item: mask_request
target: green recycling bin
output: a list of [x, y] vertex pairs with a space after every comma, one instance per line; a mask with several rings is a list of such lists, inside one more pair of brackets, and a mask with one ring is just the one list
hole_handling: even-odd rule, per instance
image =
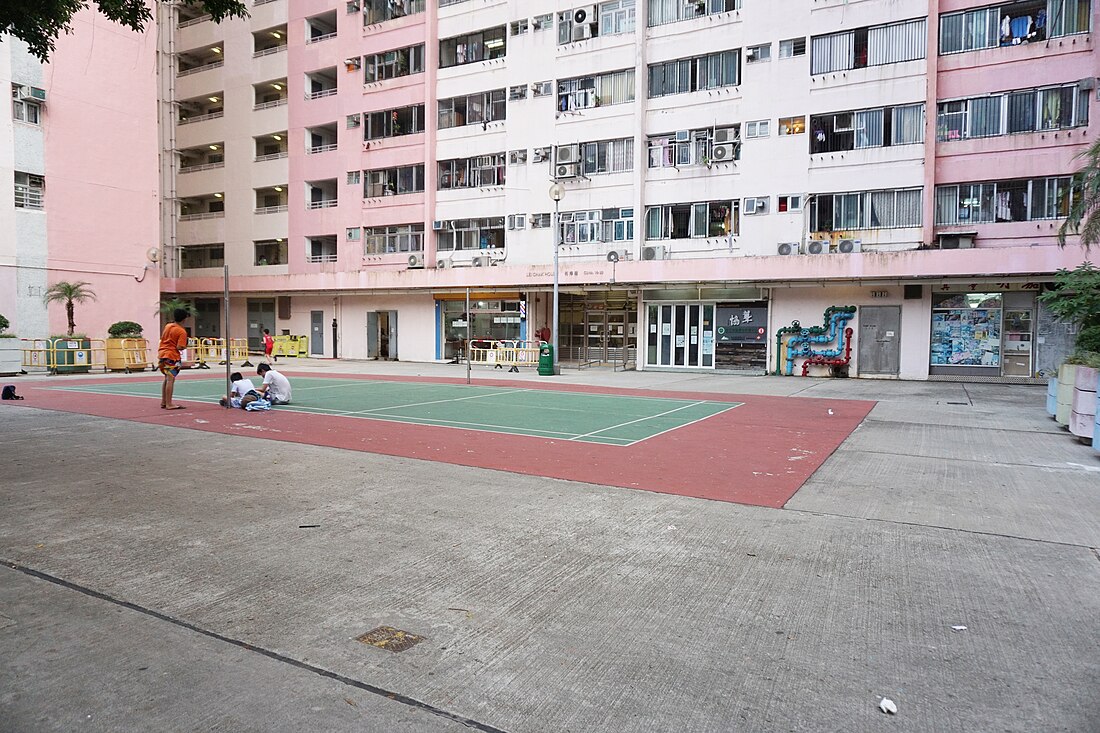
[[555, 374], [554, 365], [553, 346], [545, 343], [540, 348], [539, 354], [538, 373], [541, 376], [552, 376]]

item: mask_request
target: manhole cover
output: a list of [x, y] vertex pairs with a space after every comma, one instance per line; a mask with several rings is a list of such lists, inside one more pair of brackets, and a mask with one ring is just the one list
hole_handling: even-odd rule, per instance
[[423, 641], [425, 637], [417, 635], [388, 626], [380, 626], [356, 638], [355, 640], [396, 653], [404, 651]]

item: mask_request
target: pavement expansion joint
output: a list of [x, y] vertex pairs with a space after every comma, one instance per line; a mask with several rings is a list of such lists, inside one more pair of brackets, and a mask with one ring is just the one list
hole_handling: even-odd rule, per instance
[[440, 717], [484, 733], [508, 733], [503, 729], [461, 716], [412, 697], [355, 679], [301, 660], [230, 637], [152, 609], [123, 600], [93, 589], [5, 559], [0, 559], [0, 565], [34, 578], [71, 590], [174, 625], [187, 630], [264, 656], [275, 661], [321, 676], [387, 699]]

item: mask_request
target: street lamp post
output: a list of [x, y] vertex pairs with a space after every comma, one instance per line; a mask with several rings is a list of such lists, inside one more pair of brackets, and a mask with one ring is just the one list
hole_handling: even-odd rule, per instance
[[560, 219], [559, 212], [560, 202], [564, 195], [564, 187], [559, 183], [553, 183], [549, 190], [549, 196], [554, 202], [554, 220], [553, 224], [554, 234], [553, 273], [553, 298], [552, 331], [551, 340], [553, 352], [553, 370], [555, 375], [560, 374], [559, 353], [559, 254], [561, 243]]

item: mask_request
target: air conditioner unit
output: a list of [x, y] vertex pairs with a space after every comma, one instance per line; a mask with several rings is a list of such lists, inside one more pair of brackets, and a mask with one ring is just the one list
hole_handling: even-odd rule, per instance
[[833, 253], [846, 254], [857, 253], [861, 251], [861, 240], [853, 239], [840, 239], [830, 251]]
[[357, 70], [361, 68], [361, 57], [350, 57], [345, 60], [345, 64], [347, 71], [351, 72]]
[[412, 253], [408, 259], [408, 268], [414, 269], [424, 268], [424, 258], [422, 253]]
[[579, 25], [574, 25], [572, 31], [571, 40], [575, 42], [589, 39], [593, 37], [592, 25], [586, 23]]
[[711, 151], [710, 159], [714, 162], [726, 162], [734, 160], [736, 156], [737, 147], [737, 143], [723, 143], [713, 145]]
[[568, 179], [580, 177], [580, 163], [568, 163], [566, 164], [558, 164], [555, 168], [555, 179]]
[[477, 256], [472, 259], [471, 265], [474, 267], [487, 267], [491, 266], [492, 262], [492, 258], [487, 255], [482, 256]]
[[575, 9], [573, 13], [573, 22], [575, 25], [588, 24], [593, 24], [597, 22], [597, 7], [593, 5], [591, 6], [583, 6]]
[[784, 243], [779, 243], [777, 247], [777, 253], [784, 256], [791, 255], [797, 255], [801, 253], [799, 243], [795, 242], [788, 242]]
[[746, 198], [744, 201], [744, 207], [743, 212], [747, 215], [763, 214], [768, 212], [768, 198]]
[[647, 245], [642, 248], [642, 260], [660, 260], [665, 259], [666, 252], [664, 245]]
[[437, 269], [449, 269], [453, 267], [453, 261], [448, 258], [438, 258], [436, 265]]
[[737, 130], [733, 128], [723, 128], [714, 130], [713, 142], [716, 144], [733, 143], [739, 141], [739, 136]]
[[690, 131], [686, 130], [680, 130], [675, 133], [675, 142], [689, 142], [691, 137]]
[[810, 240], [807, 244], [806, 250], [808, 254], [818, 254], [827, 253], [829, 250], [829, 240]]
[[965, 233], [961, 234], [943, 234], [939, 235], [939, 247], [944, 250], [951, 249], [966, 249], [973, 248], [975, 235], [972, 233]]
[[1096, 84], [1096, 77], [1087, 77], [1079, 80], [1077, 85], [1080, 90], [1086, 91], [1090, 91], [1094, 89]]
[[631, 254], [630, 250], [610, 250], [606, 256], [607, 262], [615, 263], [624, 259], [630, 259]]
[[440, 220], [433, 220], [432, 227], [433, 231], [440, 231], [444, 229], [444, 221]]
[[746, 62], [751, 62], [756, 60], [759, 52], [757, 48], [746, 48], [745, 55]]
[[45, 90], [31, 86], [21, 86], [19, 89], [19, 97], [20, 101], [31, 101], [41, 103], [45, 103], [47, 95]]
[[561, 145], [556, 147], [555, 152], [555, 162], [559, 164], [566, 163], [574, 163], [579, 161], [579, 145]]

